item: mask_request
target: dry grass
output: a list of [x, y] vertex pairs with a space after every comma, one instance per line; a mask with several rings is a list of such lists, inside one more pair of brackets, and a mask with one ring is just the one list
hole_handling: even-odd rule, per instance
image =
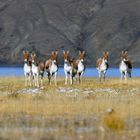
[[[128, 118], [137, 118], [140, 116], [140, 112], [139, 108], [140, 104], [139, 100], [140, 90], [140, 78], [131, 79], [126, 81], [122, 81], [119, 79], [115, 79], [109, 78], [104, 82], [100, 82], [95, 78], [85, 78], [81, 84], [69, 85], [64, 85], [64, 78], [59, 78], [57, 86], [49, 85], [47, 80], [45, 80], [44, 89], [38, 89], [24, 86], [24, 78], [14, 78], [16, 77], [4, 78], [4, 77], [0, 79], [0, 128], [5, 130], [2, 136], [7, 138], [12, 137], [13, 139], [17, 139], [20, 137], [31, 137], [35, 139], [39, 139], [46, 136], [46, 130], [49, 129], [48, 132], [47, 137], [58, 139], [51, 135], [51, 133], [59, 137], [64, 134], [68, 137], [76, 138], [82, 135], [84, 139], [85, 138], [90, 139], [89, 134], [93, 138], [98, 138], [97, 134], [92, 132], [101, 130], [97, 128], [103, 127], [102, 131], [121, 130], [122, 132], [126, 132], [127, 122]], [[115, 111], [115, 115], [111, 116], [105, 112], [109, 108], [113, 108]], [[18, 129], [23, 127], [27, 129], [32, 128], [37, 128], [27, 132]], [[95, 125], [96, 130], [88, 128]], [[84, 131], [82, 128], [86, 126], [88, 129]], [[83, 131], [78, 132], [81, 127]], [[13, 127], [18, 128], [13, 130], [12, 129]], [[49, 128], [53, 128], [52, 132]], [[106, 139], [105, 135], [102, 139]], [[78, 120], [76, 119], [78, 116]], [[91, 130], [88, 132], [86, 131]]]

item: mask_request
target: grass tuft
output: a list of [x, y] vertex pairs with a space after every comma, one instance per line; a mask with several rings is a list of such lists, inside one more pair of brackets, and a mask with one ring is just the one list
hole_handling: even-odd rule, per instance
[[[16, 77], [12, 77], [10, 78], [0, 78], [0, 130], [0, 134], [4, 139], [4, 137], [17, 140], [20, 139], [26, 139], [28, 135], [32, 139], [37, 140], [49, 136], [54, 135], [61, 139], [65, 138], [60, 136], [64, 135], [68, 139], [78, 139], [82, 137], [84, 139], [100, 139], [100, 132], [97, 128], [102, 128], [102, 133], [106, 132], [105, 136], [108, 135], [106, 129], [114, 133], [120, 134], [120, 132], [126, 132], [127, 134], [134, 128], [135, 124], [126, 129], [127, 125], [127, 118], [131, 118], [132, 122], [130, 124], [135, 121], [135, 116], [140, 116], [140, 112], [139, 108], [140, 104], [140, 78], [136, 78], [129, 80], [122, 81], [116, 78], [109, 78], [104, 82], [99, 82], [99, 80], [95, 78], [85, 78], [81, 84], [76, 83], [73, 85], [64, 85], [64, 78], [58, 78], [58, 86], [49, 85], [47, 79], [44, 80], [44, 89], [39, 89], [35, 87], [26, 87], [24, 82], [25, 82], [23, 77], [18, 78]], [[116, 111], [112, 113], [105, 113], [106, 108], [112, 108]]]
[[104, 118], [104, 121], [103, 122], [105, 126], [111, 130], [116, 131], [120, 131], [124, 130], [125, 126], [125, 122], [117, 113], [113, 112], [111, 113], [107, 113]]

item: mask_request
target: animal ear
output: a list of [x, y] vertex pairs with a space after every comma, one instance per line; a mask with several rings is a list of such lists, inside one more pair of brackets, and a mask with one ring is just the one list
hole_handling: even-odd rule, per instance
[[122, 54], [124, 54], [124, 51], [122, 51]]
[[58, 51], [55, 51], [56, 55], [58, 54]]
[[109, 55], [109, 52], [107, 50], [106, 54]]
[[125, 51], [125, 54], [127, 54], [127, 51]]
[[26, 52], [29, 56], [29, 51], [27, 51]]
[[67, 54], [69, 54], [69, 51], [67, 51]]
[[37, 56], [35, 52], [34, 55], [35, 56]]
[[51, 53], [53, 56], [54, 52], [54, 51], [52, 51]]
[[85, 51], [83, 51], [84, 56], [85, 55]]
[[23, 55], [24, 54], [27, 52], [23, 51]]
[[103, 55], [107, 54], [106, 53], [106, 51], [103, 51]]
[[32, 52], [32, 56], [36, 55], [34, 54], [36, 53]]
[[63, 50], [63, 54], [65, 54], [65, 50]]

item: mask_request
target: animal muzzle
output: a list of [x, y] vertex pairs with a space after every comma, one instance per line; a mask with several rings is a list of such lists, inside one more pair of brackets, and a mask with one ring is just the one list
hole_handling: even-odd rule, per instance
[[56, 60], [53, 60], [53, 63], [56, 64]]
[[65, 58], [64, 62], [68, 62], [67, 58], [66, 60]]
[[23, 61], [26, 63], [29, 61], [26, 59]]
[[107, 63], [108, 62], [105, 58], [104, 62]]
[[124, 62], [128, 60], [124, 58], [123, 60]]

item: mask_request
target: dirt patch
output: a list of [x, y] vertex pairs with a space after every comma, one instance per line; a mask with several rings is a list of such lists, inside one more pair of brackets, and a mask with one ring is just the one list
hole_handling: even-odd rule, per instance
[[37, 94], [42, 93], [42, 90], [38, 88], [23, 88], [25, 89], [18, 90], [17, 93], [22, 94]]

